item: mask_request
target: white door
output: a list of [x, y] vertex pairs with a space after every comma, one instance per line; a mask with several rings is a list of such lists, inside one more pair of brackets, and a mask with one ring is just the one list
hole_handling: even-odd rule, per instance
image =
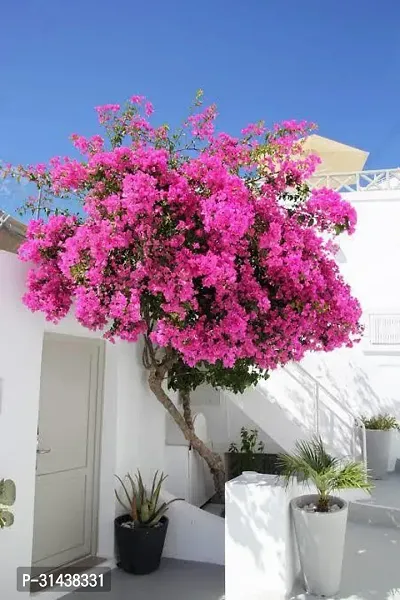
[[97, 501], [96, 470], [98, 451], [98, 424], [100, 417], [103, 362], [103, 341], [50, 334], [45, 336], [42, 359], [40, 402], [38, 426], [38, 439], [32, 565], [45, 569], [53, 569], [95, 552], [96, 510]]

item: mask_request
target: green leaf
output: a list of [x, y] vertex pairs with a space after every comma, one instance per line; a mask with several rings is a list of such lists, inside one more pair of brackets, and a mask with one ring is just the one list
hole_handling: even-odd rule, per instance
[[[128, 492], [128, 491], [122, 479], [117, 475], [114, 476], [117, 478], [121, 485], [125, 493], [126, 497], [128, 501], [129, 506], [131, 506], [132, 502], [132, 499]], [[117, 496], [117, 498], [124, 507], [126, 507], [125, 506]], [[130, 508], [129, 511], [130, 513]]]
[[318, 503], [322, 506], [326, 504], [326, 497], [333, 492], [348, 488], [370, 490], [372, 487], [370, 479], [362, 463], [351, 461], [345, 461], [331, 456], [326, 450], [320, 437], [316, 437], [309, 441], [298, 441], [293, 454], [281, 454], [278, 458], [278, 467], [288, 486], [294, 477], [300, 477], [308, 483], [313, 483], [317, 489], [320, 498]]
[[14, 516], [11, 512], [6, 510], [0, 509], [0, 528], [9, 527], [14, 524]]
[[167, 502], [162, 503], [158, 509], [153, 516], [152, 520], [147, 524], [152, 525], [154, 525], [159, 522], [159, 521], [166, 512], [171, 504], [174, 502], [178, 501], [182, 501], [185, 499], [179, 498], [175, 498]]
[[399, 423], [395, 417], [388, 414], [388, 413], [380, 414], [376, 415], [368, 418], [369, 417], [362, 416], [361, 419], [366, 429], [375, 430], [387, 431], [392, 430], [399, 429], [400, 427]]
[[15, 503], [16, 497], [16, 487], [14, 482], [10, 479], [2, 479], [0, 482], [0, 503], [7, 506], [11, 506]]

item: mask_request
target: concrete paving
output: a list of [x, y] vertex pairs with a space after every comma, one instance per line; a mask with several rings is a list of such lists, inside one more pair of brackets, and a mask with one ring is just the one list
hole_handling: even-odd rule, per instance
[[112, 571], [111, 592], [99, 591], [91, 591], [89, 595], [83, 591], [76, 591], [63, 597], [63, 600], [185, 600], [224, 600], [224, 566], [169, 559], [163, 559], [159, 570], [149, 575], [137, 576], [126, 573], [118, 569]]
[[[400, 600], [400, 531], [394, 528], [381, 527], [349, 522], [347, 532], [345, 554], [343, 564], [342, 583], [339, 595], [332, 599], [324, 598], [324, 600]], [[316, 600], [317, 596], [312, 596], [302, 591], [302, 586], [298, 585], [291, 596], [291, 600]]]
[[373, 482], [374, 488], [371, 493], [371, 497], [368, 503], [400, 509], [400, 474], [396, 472], [388, 475], [387, 479], [381, 480], [376, 480]]
[[[400, 600], [400, 524], [392, 516], [393, 509], [390, 514], [392, 527], [384, 526], [389, 520], [382, 519], [384, 512], [367, 514], [365, 519], [362, 511], [355, 514], [361, 522], [348, 521], [341, 590], [339, 595], [332, 599], [325, 598], [322, 600]], [[133, 576], [117, 569], [112, 572], [112, 592], [91, 592], [91, 600], [159, 600], [224, 600], [224, 567], [213, 565], [168, 559], [163, 559], [159, 571], [147, 576]], [[388, 479], [376, 482], [369, 502], [377, 507], [392, 507], [396, 514], [400, 507], [400, 474], [392, 474]], [[317, 598], [304, 592], [304, 586], [298, 584], [290, 597], [290, 600], [317, 600]], [[87, 600], [86, 592], [77, 591], [64, 597], [67, 600]], [[205, 509], [215, 514], [220, 510], [220, 506], [211, 502]]]

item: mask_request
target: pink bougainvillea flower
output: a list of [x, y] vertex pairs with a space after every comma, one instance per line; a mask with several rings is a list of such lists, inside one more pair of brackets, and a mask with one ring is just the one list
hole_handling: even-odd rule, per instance
[[216, 108], [213, 104], [190, 115], [180, 133], [174, 136], [167, 126], [153, 127], [148, 120], [154, 108], [143, 96], [133, 96], [127, 110], [114, 103], [96, 109], [112, 143], [108, 146], [98, 134], [89, 139], [74, 133], [73, 144], [84, 156], [84, 160], [54, 157], [49, 164], [24, 169], [27, 177], [48, 177], [53, 193], [77, 194], [82, 198], [85, 218], [52, 216], [46, 221], [31, 221], [19, 257], [31, 263], [24, 302], [31, 310], [44, 312], [47, 318], [56, 322], [73, 309], [79, 322], [87, 328], [102, 330], [107, 339], [134, 341], [147, 332], [154, 344], [171, 349], [189, 367], [220, 364], [230, 370], [242, 361], [268, 371], [291, 360], [300, 360], [307, 351], [329, 350], [356, 342], [360, 335], [360, 305], [343, 279], [335, 260], [335, 236], [345, 231], [353, 233], [356, 222], [355, 210], [331, 189], [308, 190], [307, 183], [319, 160], [303, 151], [303, 142], [310, 128], [305, 122], [286, 121], [267, 131], [262, 122], [245, 127], [238, 138], [215, 130]]

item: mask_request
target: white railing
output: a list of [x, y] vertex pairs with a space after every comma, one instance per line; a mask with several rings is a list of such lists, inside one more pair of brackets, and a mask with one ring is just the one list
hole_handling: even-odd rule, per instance
[[0, 228], [7, 222], [10, 217], [10, 215], [6, 213], [0, 211]]
[[312, 188], [328, 187], [341, 192], [370, 191], [400, 189], [400, 168], [395, 169], [375, 170], [370, 170], [355, 172], [331, 173], [318, 174], [311, 177], [308, 182]]
[[[335, 414], [336, 417], [340, 419], [337, 409], [342, 412], [346, 413], [350, 418], [352, 422], [352, 451], [354, 460], [358, 460], [357, 451], [357, 432], [361, 431], [361, 451], [363, 463], [367, 467], [366, 433], [365, 426], [361, 418], [340, 402], [331, 391], [328, 390], [325, 386], [298, 363], [292, 363], [290, 367], [286, 365], [285, 371], [298, 383], [305, 388], [304, 383], [293, 371], [296, 370], [311, 383], [313, 388], [314, 410], [314, 429], [317, 436], [320, 436], [320, 427], [321, 405], [324, 404], [329, 411]], [[329, 404], [321, 398], [323, 394], [329, 399]]]

